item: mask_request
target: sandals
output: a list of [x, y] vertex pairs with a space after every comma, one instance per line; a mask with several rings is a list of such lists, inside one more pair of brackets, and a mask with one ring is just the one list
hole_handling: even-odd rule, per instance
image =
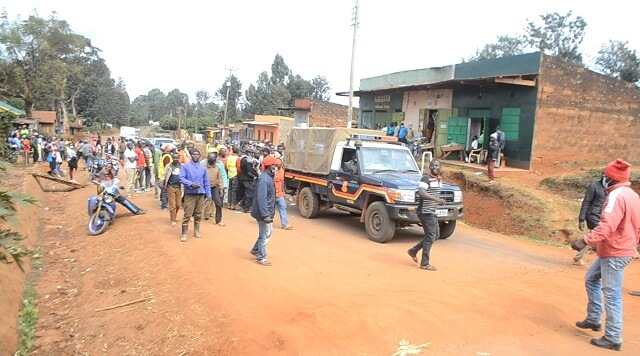
[[437, 271], [437, 268], [434, 266], [430, 264], [426, 266], [422, 266], [419, 268], [431, 271]]
[[418, 262], [417, 256], [412, 254], [410, 250], [407, 251], [408, 254], [415, 263], [419, 263]]
[[640, 290], [635, 290], [637, 291], [633, 291], [629, 292], [630, 295], [640, 297]]

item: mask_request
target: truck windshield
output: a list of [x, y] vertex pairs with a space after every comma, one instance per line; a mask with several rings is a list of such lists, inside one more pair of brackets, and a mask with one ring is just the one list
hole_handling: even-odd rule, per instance
[[418, 167], [408, 149], [400, 147], [387, 148], [385, 147], [362, 147], [360, 150], [362, 156], [364, 172], [365, 174], [388, 173], [419, 173]]

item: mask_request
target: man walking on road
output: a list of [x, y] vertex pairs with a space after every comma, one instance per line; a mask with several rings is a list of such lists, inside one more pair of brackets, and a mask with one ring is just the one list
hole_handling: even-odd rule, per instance
[[181, 241], [186, 243], [189, 220], [193, 217], [194, 221], [194, 235], [197, 239], [202, 237], [199, 231], [200, 223], [204, 208], [205, 199], [212, 199], [209, 177], [206, 168], [200, 164], [200, 151], [194, 148], [191, 153], [191, 162], [183, 164], [179, 177], [180, 181], [184, 188], [184, 214], [182, 224], [182, 230]]
[[250, 253], [256, 256], [258, 263], [264, 266], [271, 266], [271, 264], [266, 258], [266, 246], [273, 231], [273, 220], [275, 213], [275, 202], [276, 198], [275, 191], [275, 186], [273, 178], [278, 170], [276, 159], [273, 156], [269, 155], [264, 158], [263, 162], [266, 170], [261, 174], [258, 180], [255, 199], [254, 199], [251, 211], [251, 215], [257, 222], [259, 229], [258, 237]]
[[[603, 204], [607, 194], [602, 183], [604, 176], [604, 171], [599, 180], [591, 183], [588, 187], [582, 202], [579, 217], [579, 231], [585, 231], [585, 225], [589, 230], [593, 230], [599, 223]], [[580, 265], [584, 265], [582, 259], [584, 255], [591, 247], [587, 245], [573, 257], [574, 261], [575, 262]]]
[[640, 226], [640, 199], [630, 186], [630, 164], [622, 160], [617, 159], [606, 166], [602, 183], [608, 193], [601, 216], [599, 225], [593, 230], [572, 244], [572, 248], [577, 251], [581, 250], [587, 245], [596, 246], [597, 258], [588, 269], [585, 276], [585, 285], [588, 298], [587, 311], [587, 317], [582, 321], [576, 322], [576, 326], [582, 329], [601, 330], [601, 320], [603, 312], [603, 295], [606, 315], [605, 332], [601, 338], [591, 338], [591, 344], [602, 348], [620, 351], [622, 343], [622, 330], [623, 322], [621, 293], [625, 267], [632, 259], [636, 252], [636, 247], [639, 243], [638, 234]]
[[429, 173], [423, 176], [419, 184], [418, 195], [419, 195], [418, 216], [422, 224], [425, 237], [407, 252], [414, 262], [418, 262], [417, 254], [422, 248], [422, 256], [419, 268], [431, 271], [435, 271], [438, 269], [430, 263], [430, 251], [432, 246], [439, 236], [439, 227], [436, 215], [436, 206], [445, 204], [444, 200], [439, 198], [442, 187], [442, 183], [440, 175], [441, 171], [441, 164], [439, 160], [432, 160], [429, 167]]
[[206, 168], [210, 182], [212, 200], [208, 200], [205, 202], [204, 215], [206, 221], [214, 215], [214, 206], [215, 208], [215, 223], [219, 226], [225, 226], [222, 222], [222, 210], [224, 190], [223, 176], [221, 167], [217, 161], [217, 153], [214, 151], [208, 154], [207, 159], [202, 161], [203, 166]]
[[129, 141], [126, 145], [127, 148], [123, 154], [123, 163], [126, 175], [127, 181], [127, 197], [132, 198], [134, 193], [135, 187], [135, 180], [137, 169], [137, 155], [134, 150], [134, 143]]

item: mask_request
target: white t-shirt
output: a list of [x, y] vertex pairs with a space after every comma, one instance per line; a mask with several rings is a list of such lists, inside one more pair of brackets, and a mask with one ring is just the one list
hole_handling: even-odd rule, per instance
[[124, 168], [127, 169], [136, 169], [137, 167], [137, 163], [135, 160], [131, 161], [130, 158], [134, 158], [134, 160], [137, 156], [133, 149], [132, 150], [127, 148], [124, 152], [123, 156], [124, 164]]
[[478, 140], [473, 140], [471, 144], [471, 148], [474, 150], [478, 149]]

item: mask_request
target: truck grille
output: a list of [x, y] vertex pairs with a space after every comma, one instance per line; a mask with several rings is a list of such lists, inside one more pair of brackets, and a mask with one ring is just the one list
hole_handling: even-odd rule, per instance
[[453, 203], [454, 201], [454, 195], [453, 191], [446, 190], [448, 191], [442, 190], [440, 195], [441, 199], [445, 200], [448, 203]]

